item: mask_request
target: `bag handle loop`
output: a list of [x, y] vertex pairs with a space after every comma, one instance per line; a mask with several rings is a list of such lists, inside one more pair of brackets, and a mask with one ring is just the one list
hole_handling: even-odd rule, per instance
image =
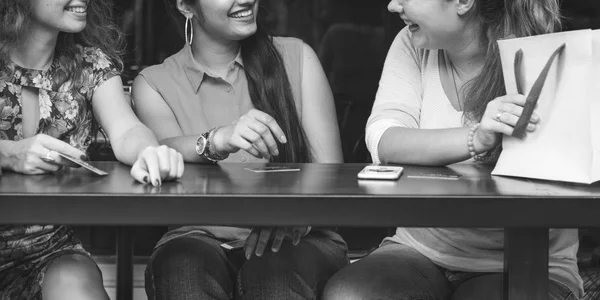
[[[523, 111], [514, 128], [512, 135], [514, 137], [523, 138], [525, 134], [527, 126], [530, 120], [539, 98], [551, 66], [556, 57], [564, 51], [566, 45], [564, 42], [560, 47], [555, 50], [548, 60], [545, 66], [534, 83], [526, 99]], [[523, 83], [523, 78], [521, 70], [523, 57], [523, 50], [519, 49], [515, 54], [514, 65], [514, 70], [518, 94], [524, 94], [522, 83]]]

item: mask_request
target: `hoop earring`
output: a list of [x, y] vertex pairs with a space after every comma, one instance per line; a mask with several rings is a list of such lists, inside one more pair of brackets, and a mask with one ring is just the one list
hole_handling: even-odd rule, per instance
[[[186, 44], [191, 45], [193, 40], [194, 33], [193, 31], [193, 27], [192, 18], [188, 17], [186, 17], [185, 26], [185, 34]], [[188, 29], [189, 27], [190, 34], [188, 34]]]

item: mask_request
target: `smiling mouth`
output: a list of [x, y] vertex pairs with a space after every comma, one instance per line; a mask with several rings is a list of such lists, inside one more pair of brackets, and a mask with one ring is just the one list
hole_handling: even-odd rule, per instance
[[246, 10], [240, 11], [230, 14], [229, 17], [237, 19], [240, 19], [249, 17], [253, 15], [253, 11], [250, 9]]
[[82, 14], [87, 12], [87, 7], [85, 6], [69, 6], [64, 9], [70, 12], [77, 13], [82, 13]]

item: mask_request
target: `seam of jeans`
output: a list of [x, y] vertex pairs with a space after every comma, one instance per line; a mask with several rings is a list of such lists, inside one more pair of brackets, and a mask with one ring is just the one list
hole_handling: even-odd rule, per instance
[[570, 288], [567, 284], [554, 280], [551, 279], [549, 280], [561, 287], [565, 290], [569, 292], [563, 299], [564, 300], [574, 299], [575, 300], [580, 300], [580, 298], [576, 296], [575, 295], [575, 294]]
[[150, 263], [145, 270], [146, 276], [148, 276], [151, 283], [151, 287], [150, 287], [152, 291], [151, 299], [147, 299], [150, 300], [156, 300], [156, 291], [155, 284], [152, 267], [151, 263]]
[[569, 294], [565, 296], [567, 297], [564, 298], [564, 300], [574, 299], [572, 300], [577, 300], [578, 298], [574, 295], [572, 291], [569, 291]]
[[242, 278], [241, 271], [242, 270], [238, 271], [236, 278], [237, 279], [235, 284], [238, 292], [238, 294], [240, 297], [240, 299], [244, 299], [244, 295], [242, 285]]

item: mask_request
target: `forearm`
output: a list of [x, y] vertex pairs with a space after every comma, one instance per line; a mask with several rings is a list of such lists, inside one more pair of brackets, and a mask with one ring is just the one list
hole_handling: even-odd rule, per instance
[[167, 138], [160, 141], [160, 145], [161, 144], [165, 145], [174, 149], [181, 153], [185, 162], [198, 163], [211, 163], [198, 155], [196, 151], [196, 144], [198, 139], [200, 135], [197, 135], [179, 136], [177, 137]]
[[[382, 163], [391, 163], [436, 166], [442, 166], [466, 160], [470, 158], [470, 156], [467, 144], [468, 140], [469, 128], [437, 129], [412, 129], [400, 127], [392, 127], [385, 131], [379, 143], [379, 157]], [[481, 145], [476, 145], [476, 153], [483, 152]]]
[[129, 165], [133, 165], [137, 159], [138, 156], [141, 151], [150, 146], [155, 147], [159, 145], [154, 134], [145, 126], [140, 124], [133, 127], [126, 132], [119, 138], [114, 141], [111, 140], [111, 144], [116, 158], [121, 162]]

